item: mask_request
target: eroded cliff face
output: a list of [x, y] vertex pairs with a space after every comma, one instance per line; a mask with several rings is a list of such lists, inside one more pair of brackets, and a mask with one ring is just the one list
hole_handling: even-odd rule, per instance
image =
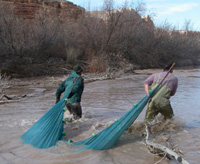
[[[78, 6], [70, 2], [66, 1], [62, 2], [58, 1], [54, 1], [28, 0], [0, 0], [0, 74], [12, 75], [15, 74], [21, 74], [27, 76], [37, 75], [36, 74], [40, 75], [41, 70], [46, 70], [47, 65], [53, 66], [52, 62], [49, 65], [48, 61], [53, 61], [49, 58], [54, 57], [54, 60], [58, 60], [58, 64], [53, 68], [52, 68], [50, 72], [56, 72], [53, 70], [61, 70], [56, 68], [61, 65], [59, 60], [61, 60], [64, 66], [65, 63], [63, 61], [66, 57], [65, 41], [66, 39], [64, 30], [67, 24], [73, 24], [85, 13], [85, 9]], [[37, 70], [38, 73], [33, 73], [32, 75], [33, 70]]]
[[50, 2], [46, 2], [39, 0], [1, 0], [0, 3], [9, 5], [13, 5], [15, 15], [23, 18], [34, 19], [35, 14], [42, 8], [46, 8], [45, 7], [49, 9], [56, 10], [57, 15], [54, 16], [62, 16], [71, 20], [75, 20], [81, 15], [85, 12], [85, 9], [78, 6], [72, 3], [67, 1], [63, 2], [56, 1]]

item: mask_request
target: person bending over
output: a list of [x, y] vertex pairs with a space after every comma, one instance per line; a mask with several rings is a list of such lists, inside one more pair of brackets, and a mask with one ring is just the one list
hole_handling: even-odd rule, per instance
[[[173, 116], [174, 115], [173, 110], [170, 103], [170, 97], [175, 95], [178, 85], [178, 79], [175, 75], [171, 74], [173, 73], [173, 70], [171, 70], [166, 78], [161, 85], [161, 87], [157, 92], [152, 98], [148, 104], [148, 105], [145, 116], [145, 122], [150, 122], [154, 120], [155, 116], [159, 114], [160, 112], [164, 117], [166, 119], [171, 119]], [[165, 66], [163, 70], [163, 71], [159, 73], [153, 74], [147, 78], [144, 82], [144, 86], [146, 94], [149, 95], [149, 89], [151, 89], [153, 90], [162, 80], [169, 70], [171, 68], [172, 64]]]

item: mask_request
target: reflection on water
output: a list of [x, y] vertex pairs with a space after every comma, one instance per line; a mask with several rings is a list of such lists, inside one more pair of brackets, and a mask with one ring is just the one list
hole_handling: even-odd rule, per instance
[[[68, 163], [107, 164], [119, 163], [128, 164], [153, 164], [160, 160], [160, 158], [148, 152], [143, 140], [144, 128], [143, 118], [144, 120], [145, 108], [133, 125], [124, 133], [115, 146], [111, 150], [99, 151], [90, 150], [77, 153], [76, 151], [77, 147], [60, 141], [57, 146], [47, 149], [36, 149], [29, 145], [25, 145], [21, 144], [20, 136], [31, 126], [49, 109], [55, 104], [55, 91], [57, 86], [48, 86], [48, 89], [43, 86], [36, 87], [34, 86], [19, 86], [10, 91], [10, 94], [27, 94], [27, 97], [19, 101], [0, 105], [0, 164], [64, 164]], [[83, 116], [81, 120], [71, 123], [65, 125], [66, 136], [65, 137], [66, 140], [71, 139], [78, 141], [90, 137], [93, 133], [97, 133], [112, 124], [115, 118], [119, 119], [136, 103], [142, 99], [145, 95], [143, 87], [143, 82], [149, 75], [140, 74], [124, 76], [113, 80], [98, 81], [86, 84], [84, 93], [82, 98]], [[178, 76], [179, 80], [179, 85], [178, 90], [175, 96], [170, 99], [174, 110], [175, 116], [174, 120], [170, 122], [161, 124], [153, 130], [155, 137], [164, 140], [166, 134], [170, 134], [174, 144], [178, 146], [183, 152], [185, 159], [191, 164], [200, 164], [200, 144], [199, 140], [200, 132], [200, 103], [199, 99], [200, 95], [200, 69], [192, 69], [190, 70], [175, 70], [174, 74]], [[160, 163], [165, 164], [172, 164], [177, 162], [165, 159]], [[148, 70], [151, 72], [157, 72], [160, 70]]]

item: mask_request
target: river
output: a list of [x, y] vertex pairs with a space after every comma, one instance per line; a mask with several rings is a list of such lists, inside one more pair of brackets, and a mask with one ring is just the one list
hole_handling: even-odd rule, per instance
[[[42, 79], [23, 79], [24, 85], [12, 85], [15, 87], [4, 87], [4, 92], [8, 95], [21, 95], [26, 94], [26, 97], [9, 103], [0, 104], [0, 163], [3, 164], [81, 164], [154, 164], [160, 160], [159, 164], [176, 164], [177, 160], [171, 160], [163, 158], [149, 152], [144, 143], [145, 136], [143, 135], [145, 132], [143, 120], [146, 108], [145, 108], [130, 128], [124, 133], [116, 144], [112, 149], [100, 151], [92, 150], [87, 150], [80, 152], [74, 152], [74, 147], [60, 141], [56, 147], [45, 149], [38, 149], [31, 146], [22, 144], [20, 136], [27, 130], [49, 109], [55, 104], [55, 93], [57, 86], [55, 78], [50, 77]], [[83, 119], [65, 124], [66, 140], [70, 139], [77, 141], [85, 139], [107, 127], [117, 118], [118, 119], [131, 109], [133, 105], [141, 100], [145, 95], [143, 84], [144, 80], [152, 73], [159, 72], [159, 70], [146, 70], [138, 71], [134, 74], [125, 75], [115, 79], [90, 82], [85, 84], [85, 89], [82, 98]], [[173, 72], [179, 78], [179, 84], [177, 92], [175, 96], [171, 97], [171, 102], [175, 116], [173, 120], [169, 122], [164, 122], [152, 130], [153, 136], [155, 140], [161, 144], [166, 144], [162, 141], [168, 140], [175, 146], [183, 152], [182, 157], [191, 164], [200, 164], [200, 98], [200, 69], [178, 69]], [[34, 83], [29, 82], [34, 80]]]

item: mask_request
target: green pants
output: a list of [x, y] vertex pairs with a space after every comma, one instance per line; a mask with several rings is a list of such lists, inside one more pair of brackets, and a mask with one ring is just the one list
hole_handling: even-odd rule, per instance
[[[148, 105], [146, 112], [145, 119], [145, 121], [152, 121], [155, 117], [157, 115], [160, 113], [164, 116], [165, 119], [171, 119], [173, 117], [174, 113], [169, 100], [171, 91], [170, 90], [167, 86], [162, 86], [162, 87], [151, 100]], [[152, 88], [154, 88], [153, 86]]]

